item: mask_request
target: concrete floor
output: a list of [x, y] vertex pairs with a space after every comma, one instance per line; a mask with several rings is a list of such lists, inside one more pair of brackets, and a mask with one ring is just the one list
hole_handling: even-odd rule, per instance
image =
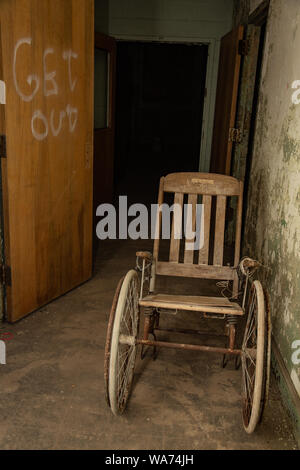
[[[153, 362], [150, 356], [143, 361], [138, 361], [134, 388], [127, 412], [122, 418], [114, 418], [107, 407], [104, 396], [103, 359], [107, 320], [114, 291], [120, 277], [135, 265], [135, 250], [143, 248], [152, 249], [148, 242], [110, 242], [103, 243], [95, 268], [95, 277], [89, 282], [28, 317], [16, 325], [3, 325], [2, 332], [12, 332], [14, 337], [7, 347], [7, 366], [1, 366], [0, 387], [0, 449], [149, 449], [153, 450], [208, 449], [297, 449], [292, 433], [289, 419], [282, 405], [276, 384], [272, 377], [270, 397], [263, 423], [254, 435], [249, 436], [243, 431], [241, 416], [241, 371], [236, 371], [230, 365], [225, 369], [220, 369], [220, 356], [161, 349], [157, 361]], [[223, 322], [210, 320], [209, 327], [215, 329], [223, 327]], [[201, 323], [194, 314], [189, 321], [189, 326]], [[169, 323], [180, 323], [176, 316], [164, 319]], [[175, 291], [179, 285], [174, 279], [171, 285]]]

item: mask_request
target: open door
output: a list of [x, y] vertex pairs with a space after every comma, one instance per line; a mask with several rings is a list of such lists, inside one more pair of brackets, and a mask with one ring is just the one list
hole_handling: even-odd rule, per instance
[[5, 268], [2, 269], [2, 277], [6, 284], [7, 314], [8, 321], [15, 322], [31, 312], [89, 279], [92, 272], [92, 199], [93, 177], [93, 112], [94, 0], [86, 0], [0, 0], [2, 63], [2, 77], [6, 85], [6, 103], [1, 109], [2, 133], [6, 134], [6, 153], [3, 145], [1, 153], [5, 252]]
[[96, 33], [95, 38], [95, 108], [94, 131], [94, 215], [99, 204], [112, 202], [113, 194], [114, 160], [114, 142], [115, 120], [115, 85], [116, 63], [116, 42], [114, 38], [98, 33]]
[[244, 26], [239, 26], [223, 37], [221, 41], [220, 58], [217, 89], [214, 126], [211, 157], [211, 163], [210, 172], [230, 175], [231, 165], [231, 158], [233, 142], [238, 141], [239, 137], [238, 130], [234, 128], [235, 123], [240, 71], [241, 57], [245, 43], [243, 42]]

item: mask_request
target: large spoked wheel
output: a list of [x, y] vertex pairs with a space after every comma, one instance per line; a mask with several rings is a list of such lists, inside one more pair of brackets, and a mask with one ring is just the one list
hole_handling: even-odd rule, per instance
[[111, 342], [114, 323], [116, 310], [118, 302], [120, 292], [124, 279], [124, 277], [120, 279], [120, 280], [116, 289], [111, 307], [106, 336], [105, 352], [104, 359], [104, 372], [105, 388], [105, 392], [106, 402], [110, 408], [109, 393], [108, 387], [109, 379], [109, 372], [110, 358]]
[[258, 280], [252, 283], [246, 309], [247, 317], [247, 321], [242, 348], [242, 366], [243, 388], [243, 422], [245, 430], [248, 434], [253, 433], [258, 423], [260, 422], [264, 405], [266, 389], [267, 357], [267, 327], [264, 294], [262, 286]]
[[266, 388], [266, 375], [268, 371], [268, 356], [267, 352], [268, 348], [268, 336], [264, 294], [262, 286], [259, 281], [255, 281], [252, 285], [247, 305], [247, 312], [248, 316], [242, 348], [243, 393], [243, 419], [245, 431], [250, 434], [254, 431], [261, 418], [265, 402]]
[[271, 319], [270, 300], [268, 292], [264, 289], [265, 307], [266, 308], [265, 315], [265, 324], [267, 341], [265, 345], [265, 366], [264, 371], [263, 392], [263, 396], [261, 412], [260, 421], [261, 422], [265, 408], [269, 395], [270, 376], [271, 368], [271, 338], [272, 332]]
[[113, 304], [113, 309], [115, 301], [115, 307], [113, 323], [111, 330], [111, 336], [106, 339], [110, 343], [108, 348], [109, 352], [106, 356], [106, 361], [107, 379], [106, 377], [108, 402], [114, 415], [121, 415], [125, 409], [130, 393], [133, 378], [137, 349], [136, 341], [138, 333], [139, 323], [139, 291], [138, 286], [139, 282], [137, 272], [131, 269], [127, 274], [117, 289]]

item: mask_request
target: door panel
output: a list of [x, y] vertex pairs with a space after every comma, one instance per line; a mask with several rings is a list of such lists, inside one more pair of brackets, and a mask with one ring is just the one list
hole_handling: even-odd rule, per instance
[[7, 159], [2, 159], [2, 174], [4, 205], [5, 251], [6, 264], [11, 267], [11, 286], [7, 286], [7, 317], [12, 323], [90, 278], [92, 267], [93, 112], [93, 98], [94, 0], [1, 0], [1, 29], [3, 77], [7, 87], [7, 99], [5, 107], [5, 125], [7, 140]]
[[[241, 130], [242, 139], [239, 143], [235, 144], [232, 154], [231, 175], [240, 180], [245, 182], [245, 190], [247, 187], [247, 182], [245, 179], [251, 131], [251, 125], [254, 119], [255, 93], [255, 88], [259, 53], [259, 49], [261, 34], [261, 28], [250, 23], [247, 27], [246, 37], [249, 44], [249, 50], [247, 55], [244, 59], [240, 76], [239, 98], [237, 106], [236, 127]], [[233, 242], [235, 230], [234, 222], [232, 219], [228, 225], [227, 237], [229, 242]], [[236, 201], [232, 199], [231, 204], [232, 210], [236, 210]]]
[[239, 42], [243, 39], [244, 27], [240, 26], [221, 38], [221, 44], [219, 70], [218, 78], [214, 125], [213, 138], [211, 156], [211, 166], [210, 171], [214, 173], [218, 173], [230, 175], [231, 165], [231, 156], [233, 143], [229, 138], [229, 134], [230, 128], [234, 128], [235, 122], [239, 80], [241, 57], [239, 53]]
[[244, 181], [245, 179], [246, 165], [249, 143], [250, 129], [253, 116], [254, 95], [256, 79], [260, 40], [261, 32], [261, 28], [250, 23], [247, 27], [247, 40], [249, 44], [249, 50], [247, 55], [244, 59], [243, 66], [241, 72], [240, 88], [239, 93], [239, 98], [237, 106], [236, 127], [241, 130], [241, 133], [243, 137], [241, 142], [234, 146], [232, 157], [232, 176]]
[[94, 214], [99, 204], [112, 202], [113, 192], [114, 152], [115, 110], [115, 90], [116, 56], [116, 41], [110, 37], [96, 32], [95, 41], [95, 99], [94, 146]]
[[95, 48], [95, 80], [96, 84], [95, 91], [95, 110], [94, 125], [95, 129], [106, 129], [108, 126], [109, 111], [108, 110], [108, 98], [109, 92], [108, 88], [109, 80], [109, 52], [103, 49]]

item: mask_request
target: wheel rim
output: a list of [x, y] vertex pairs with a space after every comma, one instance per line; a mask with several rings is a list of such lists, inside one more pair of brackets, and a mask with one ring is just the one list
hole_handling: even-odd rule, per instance
[[265, 352], [264, 361], [265, 361], [263, 385], [263, 394], [261, 402], [260, 422], [262, 421], [263, 415], [268, 398], [269, 394], [270, 375], [271, 361], [271, 334], [272, 330], [271, 325], [271, 320], [270, 301], [268, 292], [264, 288], [265, 306], [265, 333], [266, 337], [265, 348]]
[[[136, 271], [130, 271], [124, 280], [120, 293], [116, 312], [111, 344], [111, 350], [109, 374], [109, 396], [111, 408], [114, 414], [120, 414], [124, 411], [129, 396], [132, 383], [137, 348], [135, 342], [138, 334], [139, 318], [138, 291], [138, 279]], [[123, 339], [126, 338], [126, 343]]]
[[252, 433], [259, 421], [261, 413], [261, 404], [263, 392], [264, 363], [265, 347], [265, 315], [263, 291], [259, 281], [255, 281], [252, 286], [247, 306], [248, 315], [244, 338], [242, 348], [243, 393], [243, 416], [244, 428], [248, 433]]
[[108, 325], [107, 330], [105, 349], [104, 362], [104, 369], [105, 391], [105, 395], [108, 406], [110, 406], [109, 393], [109, 372], [110, 356], [111, 344], [113, 328], [115, 317], [116, 310], [120, 292], [124, 280], [124, 276], [119, 282], [115, 292], [110, 312]]

